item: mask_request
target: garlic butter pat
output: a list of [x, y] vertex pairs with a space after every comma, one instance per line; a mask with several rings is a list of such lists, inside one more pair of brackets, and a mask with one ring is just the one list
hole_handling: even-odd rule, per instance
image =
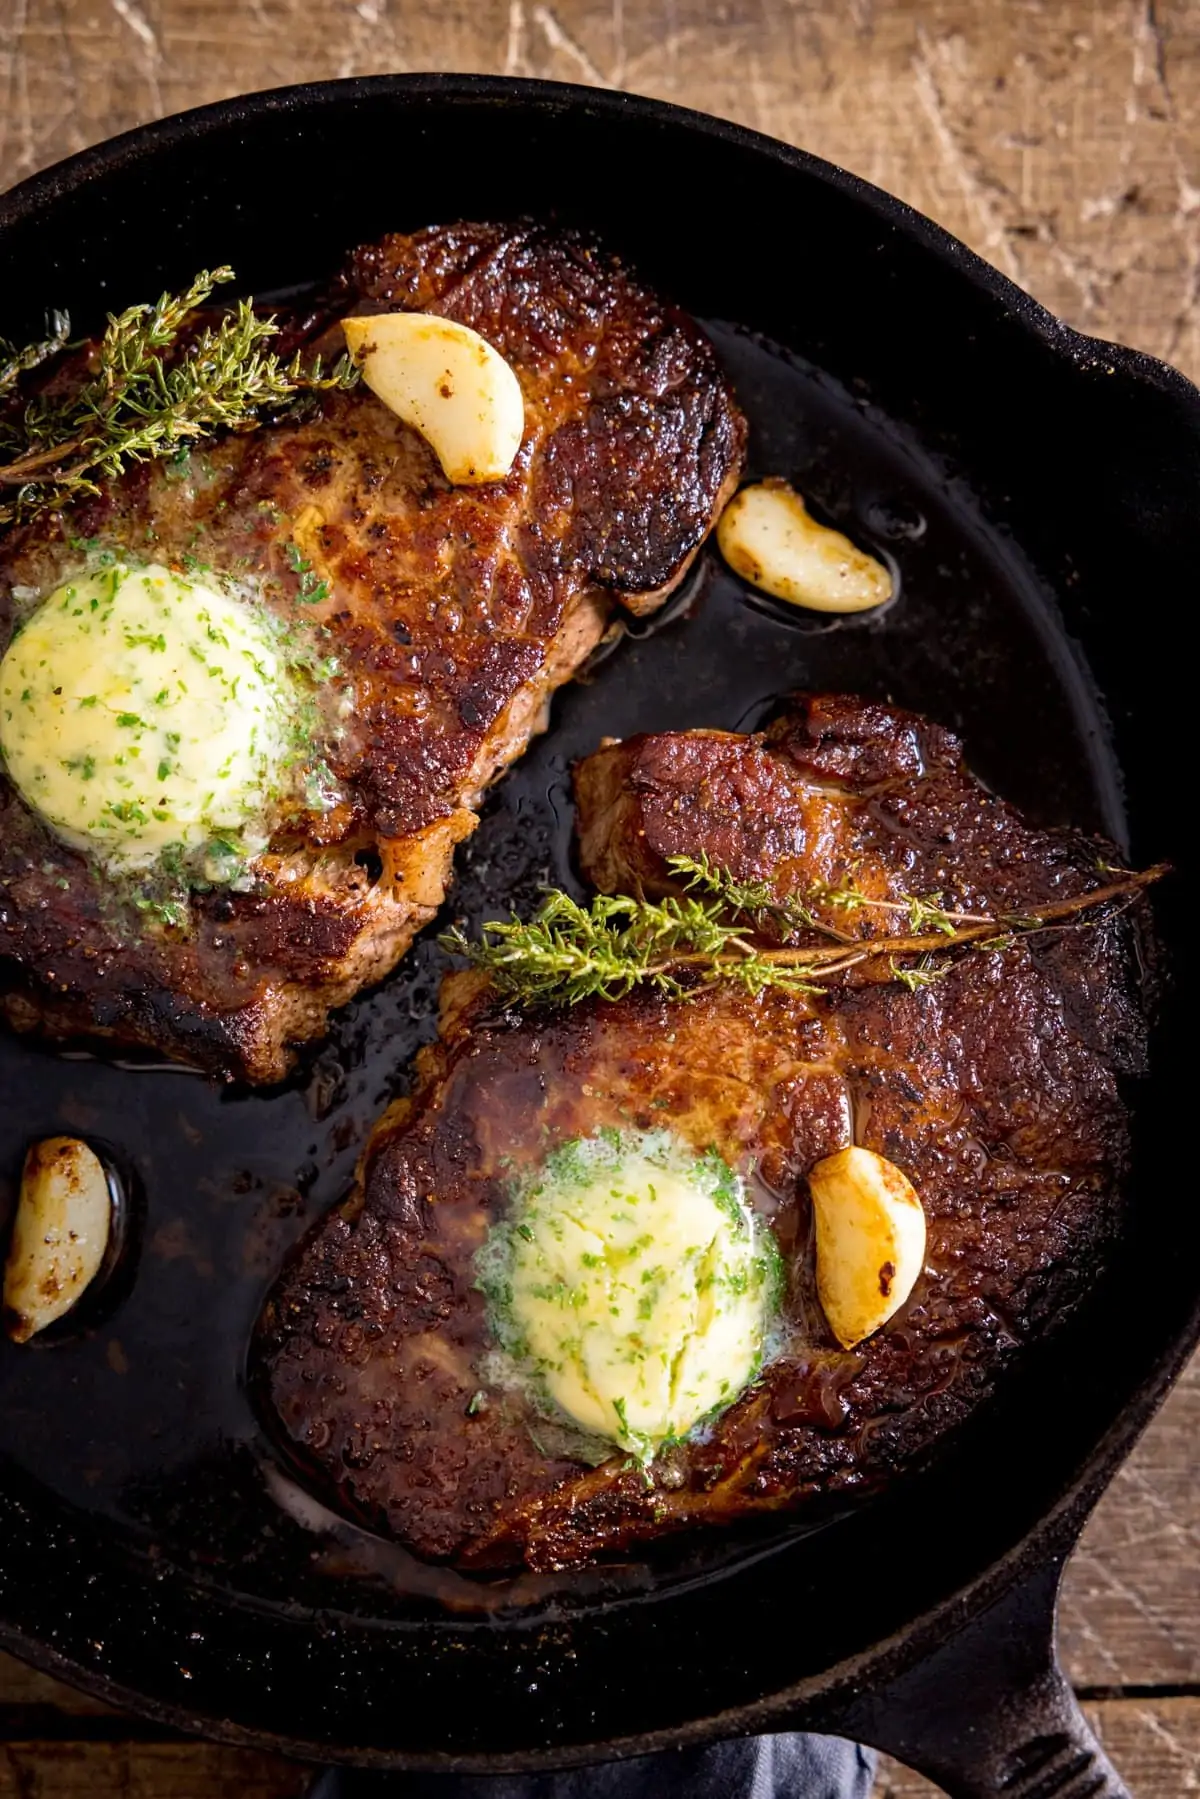
[[447, 480], [456, 485], [475, 485], [501, 479], [510, 473], [524, 434], [524, 401], [515, 372], [495, 348], [470, 327], [437, 315], [408, 312], [396, 312], [342, 321], [348, 347], [367, 384], [385, 405], [425, 438], [437, 456]]
[[772, 1235], [748, 1210], [739, 1180], [714, 1153], [698, 1157], [667, 1133], [607, 1133], [563, 1145], [516, 1198], [510, 1218], [494, 1229], [480, 1257], [479, 1272], [497, 1339], [536, 1399], [547, 1399], [576, 1425], [645, 1459], [666, 1440], [681, 1437], [702, 1419], [730, 1405], [759, 1371], [780, 1300], [780, 1261]]
[[742, 489], [727, 505], [716, 528], [720, 551], [731, 568], [749, 583], [772, 596], [802, 608], [837, 613], [848, 613], [876, 608], [891, 599], [893, 588], [889, 570], [837, 531], [819, 524], [809, 513], [801, 496], [784, 480], [772, 478]]
[[295, 747], [296, 695], [269, 626], [254, 610], [202, 581], [184, 578], [159, 565], [131, 568], [119, 564], [61, 587], [45, 600], [15, 637], [0, 664], [0, 747], [8, 773], [24, 800], [71, 846], [94, 853], [111, 871], [147, 868], [169, 844], [187, 849], [220, 835], [255, 830], [279, 787]]

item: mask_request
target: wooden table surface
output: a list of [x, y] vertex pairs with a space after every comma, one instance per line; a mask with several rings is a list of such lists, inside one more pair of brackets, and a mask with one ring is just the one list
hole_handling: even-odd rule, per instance
[[[388, 71], [450, 69], [526, 74], [629, 88], [736, 118], [850, 167], [941, 221], [1076, 326], [1154, 351], [1200, 379], [1200, 3], [1196, 0], [638, 0], [72, 0], [0, 0], [0, 188], [89, 143], [152, 117], [247, 90], [308, 79]], [[1115, 1760], [1141, 1799], [1200, 1792], [1200, 1369], [1195, 1363], [1101, 1505], [1069, 1570], [1061, 1617], [1064, 1660]], [[0, 1656], [0, 1799], [280, 1799], [303, 1792], [305, 1772], [274, 1758], [183, 1742], [115, 1715]], [[913, 1799], [934, 1789], [890, 1764], [881, 1771], [878, 1798]]]

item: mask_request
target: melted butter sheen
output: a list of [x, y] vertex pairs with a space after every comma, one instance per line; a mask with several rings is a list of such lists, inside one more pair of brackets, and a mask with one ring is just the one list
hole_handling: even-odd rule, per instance
[[606, 1437], [643, 1456], [730, 1404], [757, 1373], [778, 1300], [778, 1254], [765, 1228], [760, 1239], [735, 1177], [714, 1155], [697, 1158], [665, 1133], [590, 1138], [567, 1145], [552, 1157], [505, 1227], [510, 1259], [501, 1286], [508, 1313], [498, 1331], [562, 1412], [586, 1431]]
[[8, 772], [23, 799], [75, 847], [95, 853], [110, 867], [145, 868], [168, 846], [197, 847], [216, 835], [251, 832], [280, 786], [292, 746], [296, 696], [267, 626], [248, 605], [157, 565], [134, 569], [118, 565], [60, 588], [46, 599], [11, 643], [0, 667], [0, 745]]

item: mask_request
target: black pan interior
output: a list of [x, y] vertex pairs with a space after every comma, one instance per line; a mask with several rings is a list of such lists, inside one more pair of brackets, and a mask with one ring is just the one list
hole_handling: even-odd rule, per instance
[[[433, 81], [352, 84], [200, 115], [98, 159], [74, 181], [0, 204], [0, 243], [24, 279], [0, 327], [10, 337], [37, 330], [40, 306], [70, 304], [79, 324], [224, 259], [259, 293], [321, 277], [352, 242], [437, 219], [534, 212], [597, 229], [708, 324], [752, 423], [751, 472], [791, 475], [824, 515], [893, 561], [901, 595], [877, 618], [808, 619], [744, 592], [709, 551], [666, 619], [634, 634], [556, 702], [550, 731], [495, 792], [464, 855], [448, 915], [480, 919], [534, 903], [541, 882], [573, 885], [568, 765], [606, 734], [699, 725], [753, 729], [792, 687], [852, 689], [921, 709], [961, 731], [976, 771], [1041, 822], [1084, 824], [1143, 860], [1188, 857], [1177, 797], [1182, 667], [1164, 649], [1200, 555], [1198, 401], [1177, 377], [1057, 331], [1004, 283], [901, 209], [803, 159], [616, 100]], [[112, 1314], [42, 1347], [0, 1347], [0, 1616], [25, 1647], [161, 1711], [333, 1754], [419, 1761], [552, 1757], [663, 1732], [695, 1734], [879, 1644], [1016, 1545], [1078, 1477], [1125, 1402], [1152, 1390], [1191, 1328], [1197, 1224], [1171, 1195], [1178, 1070], [1168, 1006], [1155, 1082], [1138, 1097], [1141, 1150], [1121, 1274], [956, 1445], [883, 1501], [825, 1526], [691, 1545], [571, 1583], [480, 1584], [431, 1571], [359, 1532], [323, 1529], [272, 1455], [246, 1396], [242, 1365], [253, 1319], [284, 1253], [345, 1188], [363, 1134], [432, 1030], [442, 958], [431, 933], [388, 984], [350, 1008], [288, 1086], [261, 1096], [177, 1072], [52, 1053], [0, 1037], [0, 1221], [29, 1138], [66, 1130], [113, 1142], [145, 1200], [145, 1226], [129, 1242], [137, 1278]], [[248, 162], [289, 171], [287, 182], [247, 182]], [[1183, 876], [1161, 907], [1170, 936]], [[1163, 1266], [1162, 1226], [1170, 1218], [1176, 1251]]]

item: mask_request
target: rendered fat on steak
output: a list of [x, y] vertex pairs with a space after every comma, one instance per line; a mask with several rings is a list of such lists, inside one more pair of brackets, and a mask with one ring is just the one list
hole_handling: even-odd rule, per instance
[[[1094, 1276], [1116, 1226], [1128, 1134], [1119, 1081], [1142, 1068], [1144, 1022], [1132, 940], [1137, 911], [1090, 912], [1086, 929], [1048, 930], [952, 956], [945, 976], [911, 991], [873, 962], [814, 995], [710, 989], [684, 1003], [639, 996], [532, 1014], [506, 1009], [478, 973], [446, 981], [440, 1039], [419, 1057], [416, 1093], [384, 1115], [365, 1152], [356, 1193], [314, 1232], [285, 1272], [260, 1325], [259, 1382], [278, 1437], [335, 1504], [427, 1556], [470, 1566], [570, 1567], [679, 1528], [843, 1498], [886, 1480], [979, 1405], [1006, 1364], [1067, 1311]], [[772, 1224], [787, 1268], [785, 1349], [711, 1428], [662, 1451], [646, 1475], [622, 1453], [593, 1468], [572, 1460], [518, 1395], [484, 1388], [489, 1327], [473, 1258], [521, 1174], [556, 1144], [602, 1128], [657, 1130], [664, 1122], [699, 1153], [712, 1146], [747, 1179], [751, 1201]], [[781, 896], [847, 880], [877, 896], [940, 893], [947, 907], [1012, 914], [1100, 886], [1097, 843], [1078, 833], [1034, 830], [966, 773], [954, 737], [910, 714], [845, 698], [801, 700], [764, 736], [701, 731], [639, 738], [602, 749], [576, 770], [584, 870], [604, 890], [663, 892], [670, 854], [705, 855], [741, 879], [769, 879]], [[913, 1181], [928, 1216], [927, 1266], [905, 1308], [851, 1354], [836, 1345], [816, 1299], [808, 1169], [852, 1140], [890, 1159]], [[856, 932], [888, 930], [887, 915], [863, 909], [836, 919]]]
[[209, 445], [178, 466], [147, 466], [72, 512], [14, 533], [0, 547], [0, 651], [26, 606], [112, 553], [233, 576], [340, 668], [324, 697], [339, 726], [320, 750], [330, 792], [283, 819], [245, 886], [192, 894], [182, 929], [124, 903], [113, 882], [39, 823], [0, 772], [0, 1002], [16, 1027], [142, 1044], [214, 1071], [268, 1083], [287, 1073], [294, 1045], [323, 1033], [329, 1010], [389, 971], [442, 901], [455, 844], [471, 831], [481, 791], [543, 725], [547, 699], [597, 645], [617, 604], [638, 613], [659, 605], [679, 579], [737, 480], [745, 428], [706, 338], [691, 320], [647, 291], [615, 260], [580, 238], [531, 226], [457, 225], [389, 238], [354, 253], [344, 275], [309, 318], [293, 321], [285, 346], [340, 351], [339, 317], [403, 309], [439, 313], [475, 328], [510, 362], [523, 388], [527, 430], [510, 476], [482, 487], [450, 487], [429, 445], [364, 388], [327, 395], [302, 418]]

